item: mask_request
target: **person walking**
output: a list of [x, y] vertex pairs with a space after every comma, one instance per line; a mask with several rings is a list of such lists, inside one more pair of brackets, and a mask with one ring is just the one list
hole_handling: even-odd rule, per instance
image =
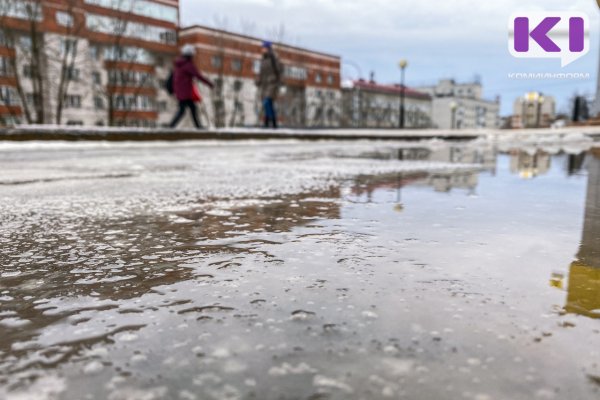
[[195, 47], [189, 44], [182, 47], [181, 55], [174, 63], [174, 70], [172, 76], [172, 85], [173, 93], [179, 103], [179, 108], [170, 125], [172, 129], [177, 126], [185, 114], [187, 108], [190, 109], [195, 126], [199, 129], [202, 127], [198, 116], [198, 112], [196, 102], [200, 102], [201, 98], [197, 87], [194, 81], [195, 78], [211, 88], [215, 87], [212, 82], [202, 75], [194, 63]]
[[264, 127], [267, 128], [271, 125], [275, 130], [278, 126], [275, 104], [282, 82], [282, 73], [283, 69], [274, 50], [271, 42], [264, 42], [262, 47], [263, 51], [263, 57], [261, 62], [260, 69], [256, 82], [263, 103], [264, 117]]

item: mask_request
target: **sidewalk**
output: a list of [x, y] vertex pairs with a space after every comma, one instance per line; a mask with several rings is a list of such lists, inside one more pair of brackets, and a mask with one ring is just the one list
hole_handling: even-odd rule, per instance
[[269, 130], [254, 128], [227, 128], [203, 130], [156, 128], [127, 128], [91, 127], [43, 125], [33, 126], [29, 125], [12, 128], [0, 128], [0, 141], [56, 140], [125, 141], [145, 141], [210, 140], [258, 140], [281, 139], [314, 140], [416, 140], [429, 139], [470, 140], [478, 138], [511, 137], [552, 137], [559, 138], [569, 135], [583, 135], [600, 140], [600, 127], [571, 127], [555, 129], [505, 130], [486, 129], [449, 131], [445, 130], [405, 130], [349, 129], [289, 129]]

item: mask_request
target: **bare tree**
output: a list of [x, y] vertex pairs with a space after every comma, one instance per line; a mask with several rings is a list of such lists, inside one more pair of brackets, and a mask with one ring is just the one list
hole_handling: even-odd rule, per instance
[[215, 85], [211, 93], [211, 103], [213, 111], [213, 120], [212, 122], [215, 127], [224, 127], [226, 123], [225, 84], [225, 68], [226, 48], [229, 43], [226, 38], [226, 33], [228, 22], [227, 17], [215, 16], [214, 21], [217, 32], [213, 37], [213, 43], [217, 50], [210, 61], [213, 67], [217, 70], [216, 74]]
[[[49, 85], [54, 86], [52, 91], [55, 95], [55, 105], [54, 118], [56, 124], [61, 124], [65, 107], [65, 102], [72, 82], [77, 82], [80, 78], [77, 67], [78, 62], [78, 50], [80, 38], [85, 27], [84, 19], [82, 14], [76, 12], [76, 8], [78, 4], [78, 0], [65, 0], [65, 9], [59, 12], [58, 16], [59, 23], [64, 30], [59, 38], [59, 43], [52, 45], [46, 47], [49, 53], [48, 57], [50, 64], [58, 65], [58, 81], [49, 80]], [[51, 49], [57, 49], [53, 53]]]
[[[231, 93], [232, 111], [230, 118], [229, 126], [244, 125], [245, 123], [245, 111], [243, 97], [243, 81], [240, 79], [235, 79], [231, 84], [231, 90], [228, 92]], [[237, 59], [232, 62], [232, 66], [236, 64], [239, 65], [239, 72], [240, 76], [243, 76], [246, 70], [254, 71], [254, 58], [247, 46], [239, 45], [233, 50], [237, 50]], [[256, 25], [252, 22], [247, 20], [242, 20], [240, 24], [242, 34], [246, 36], [252, 36], [254, 33]]]
[[[331, 91], [323, 89], [318, 91], [316, 98], [309, 103], [307, 111], [308, 117], [307, 125], [311, 127], [327, 127], [335, 125], [335, 121], [339, 118], [339, 111], [336, 109], [339, 107], [338, 100], [333, 96], [331, 96]], [[382, 120], [387, 115], [381, 115]]]
[[[109, 43], [95, 49], [99, 52], [104, 49], [104, 55], [97, 54], [98, 59], [104, 57], [105, 61], [109, 61], [107, 82], [102, 81], [99, 71], [94, 71], [99, 76], [94, 79], [95, 91], [100, 94], [102, 99], [106, 100], [107, 125], [112, 126], [125, 124], [132, 111], [137, 111], [142, 96], [148, 96], [147, 89], [155, 88], [156, 84], [153, 74], [154, 67], [144, 68], [139, 66], [148, 63], [146, 50], [138, 47], [128, 45], [128, 40], [138, 27], [126, 17], [115, 16], [98, 18], [87, 27], [92, 30], [106, 34], [110, 39]], [[113, 3], [113, 7], [123, 12], [119, 15], [126, 15], [134, 10], [137, 4], [137, 0], [119, 0]], [[155, 109], [154, 100], [150, 100], [149, 109]], [[164, 39], [176, 41], [176, 37]]]
[[66, 96], [71, 83], [77, 78], [75, 75], [79, 41], [84, 27], [84, 16], [77, 10], [79, 0], [65, 0], [57, 12], [58, 35], [45, 35], [43, 16], [44, 1], [40, 0], [5, 0], [0, 2], [0, 34], [4, 39], [5, 45], [13, 50], [8, 60], [11, 65], [11, 75], [25, 120], [29, 124], [46, 123], [52, 121], [61, 125]]
[[[215, 87], [209, 96], [213, 112], [211, 123], [217, 127], [245, 125], [245, 112], [243, 94], [244, 83], [242, 79], [245, 73], [253, 70], [254, 52], [244, 43], [234, 38], [227, 32], [228, 22], [226, 18], [216, 16], [215, 21], [216, 30], [212, 43], [216, 50], [210, 61], [216, 72]], [[253, 35], [255, 28], [255, 23], [243, 19], [240, 23], [242, 35], [249, 36]]]
[[[13, 78], [14, 89], [17, 93], [26, 122], [30, 124], [35, 123], [39, 124], [46, 122], [46, 69], [47, 61], [45, 56], [44, 35], [38, 30], [38, 26], [43, 16], [41, 0], [28, 0], [24, 1], [10, 0], [2, 0], [0, 4], [0, 34], [8, 48], [13, 51], [7, 58]], [[0, 100], [13, 113], [13, 98], [2, 93]], [[24, 84], [24, 78], [30, 79], [32, 92], [29, 100]]]
[[266, 37], [273, 42], [282, 43], [285, 41], [286, 37], [286, 29], [284, 23], [279, 24], [275, 26], [269, 27], [266, 30]]

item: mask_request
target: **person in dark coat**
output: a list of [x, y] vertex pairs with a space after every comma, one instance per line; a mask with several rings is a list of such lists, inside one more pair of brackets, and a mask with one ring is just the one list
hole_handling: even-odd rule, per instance
[[195, 48], [191, 45], [185, 45], [182, 49], [181, 56], [174, 62], [173, 81], [173, 88], [174, 94], [179, 103], [179, 108], [170, 125], [173, 129], [176, 127], [185, 114], [186, 109], [189, 108], [196, 128], [201, 128], [201, 124], [198, 117], [196, 102], [199, 101], [197, 87], [194, 87], [195, 83], [193, 79], [197, 79], [212, 89], [214, 85], [210, 80], [203, 76], [197, 68], [194, 62]]
[[266, 128], [271, 125], [276, 129], [278, 125], [275, 104], [282, 82], [283, 69], [272, 47], [272, 43], [268, 42], [263, 42], [263, 57], [261, 62], [260, 69], [256, 82], [263, 103], [264, 115], [264, 127]]

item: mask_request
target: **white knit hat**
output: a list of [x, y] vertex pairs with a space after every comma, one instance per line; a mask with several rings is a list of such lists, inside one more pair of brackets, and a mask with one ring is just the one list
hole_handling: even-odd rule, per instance
[[185, 56], [191, 56], [195, 55], [196, 50], [194, 46], [190, 44], [185, 44], [181, 49], [181, 54]]

